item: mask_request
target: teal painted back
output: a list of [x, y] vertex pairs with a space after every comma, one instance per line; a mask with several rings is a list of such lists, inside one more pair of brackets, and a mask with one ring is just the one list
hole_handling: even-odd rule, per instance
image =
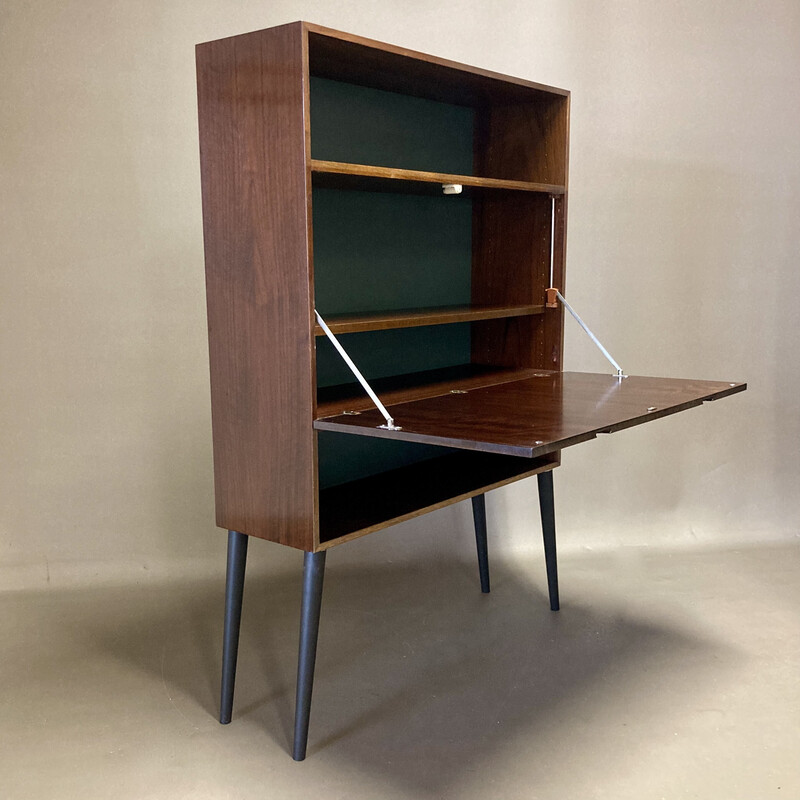
[[473, 109], [321, 78], [312, 77], [310, 83], [311, 113], [311, 155], [316, 159], [459, 174], [473, 174]]
[[[469, 304], [471, 295], [472, 201], [462, 196], [422, 195], [315, 188], [312, 195], [315, 305], [323, 317], [346, 313], [366, 313], [418, 307]], [[311, 78], [311, 143], [313, 159], [471, 175], [473, 154], [473, 110], [466, 108], [319, 78]], [[339, 340], [368, 379], [470, 363], [470, 325], [457, 324], [342, 335]], [[330, 486], [447, 453], [446, 449], [378, 439], [322, 432], [317, 436], [321, 487]], [[317, 337], [317, 385], [321, 387], [354, 382], [354, 377], [327, 339]]]
[[[386, 330], [342, 335], [336, 337], [367, 380], [470, 363], [470, 323]], [[317, 336], [317, 385], [321, 387], [354, 382], [355, 378], [327, 338]]]
[[345, 434], [328, 431], [318, 431], [318, 457], [322, 488], [326, 488], [362, 478], [394, 468], [442, 456], [456, 451], [448, 448]]
[[471, 302], [471, 241], [472, 209], [470, 200], [459, 196], [439, 196], [319, 189], [313, 191], [314, 266], [316, 307], [324, 318], [328, 314], [383, 311], [417, 307], [463, 304]]

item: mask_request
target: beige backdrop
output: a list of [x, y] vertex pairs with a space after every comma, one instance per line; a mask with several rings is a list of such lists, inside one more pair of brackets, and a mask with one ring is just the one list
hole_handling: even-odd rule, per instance
[[[563, 2], [265, 2], [6, 0], [0, 12], [0, 324], [1, 560], [3, 585], [176, 570], [206, 564], [220, 569], [225, 536], [214, 524], [193, 44], [299, 18], [572, 90], [572, 115], [568, 265], [568, 296], [628, 371], [641, 374], [749, 381], [746, 394], [566, 451], [555, 481], [561, 548], [677, 546], [790, 538], [798, 536], [798, 329], [800, 217], [800, 7], [795, 0], [765, 2]], [[468, 504], [461, 504], [336, 550], [337, 559], [473, 553]], [[494, 551], [540, 546], [534, 481], [491, 494], [488, 505]], [[566, 368], [600, 371], [609, 367], [568, 319]], [[266, 563], [299, 564], [297, 553], [267, 544], [251, 549]]]

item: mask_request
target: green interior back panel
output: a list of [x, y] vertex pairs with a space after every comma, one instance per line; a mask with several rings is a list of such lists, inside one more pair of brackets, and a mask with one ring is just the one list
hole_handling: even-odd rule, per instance
[[470, 200], [457, 196], [440, 196], [320, 189], [314, 189], [312, 201], [315, 293], [316, 306], [322, 316], [351, 312], [384, 311], [416, 307], [468, 304], [471, 292], [471, 236], [472, 210]]
[[310, 83], [311, 113], [311, 155], [316, 159], [459, 174], [473, 174], [473, 109], [327, 79], [312, 77]]
[[[323, 317], [346, 313], [387, 311], [407, 308], [465, 304], [470, 303], [472, 212], [471, 201], [463, 196], [421, 195], [314, 188], [312, 199], [315, 305]], [[311, 149], [315, 159], [463, 174], [472, 174], [474, 113], [471, 109], [320, 78], [311, 78]], [[470, 325], [457, 324], [350, 334], [338, 338], [368, 379], [470, 362]], [[318, 438], [321, 486], [333, 485], [445, 453], [445, 449], [321, 431]], [[320, 387], [353, 382], [352, 374], [325, 337], [317, 337], [317, 383]]]
[[[336, 336], [367, 380], [469, 363], [471, 358], [469, 322], [457, 324], [386, 330]], [[355, 377], [326, 337], [317, 337], [317, 386], [322, 387], [355, 382]]]
[[351, 481], [394, 468], [442, 456], [456, 451], [450, 448], [387, 440], [339, 433], [328, 431], [318, 431], [318, 457], [322, 488], [326, 488]]

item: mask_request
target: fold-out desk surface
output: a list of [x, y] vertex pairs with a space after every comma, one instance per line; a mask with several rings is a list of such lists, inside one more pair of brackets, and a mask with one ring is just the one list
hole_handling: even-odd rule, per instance
[[737, 383], [631, 376], [621, 379], [611, 375], [575, 372], [547, 372], [526, 379], [459, 392], [449, 392], [433, 397], [389, 406], [388, 410], [401, 430], [391, 431], [379, 428], [385, 421], [376, 409], [349, 415], [344, 414], [315, 420], [314, 427], [318, 429], [526, 457], [537, 457], [595, 437], [598, 433], [609, 433], [646, 422], [742, 391], [747, 388], [745, 383]]

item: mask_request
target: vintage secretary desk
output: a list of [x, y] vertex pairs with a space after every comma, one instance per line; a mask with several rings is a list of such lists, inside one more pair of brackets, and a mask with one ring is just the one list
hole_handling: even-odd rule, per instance
[[[197, 46], [199, 124], [208, 312], [217, 525], [229, 530], [221, 722], [231, 719], [247, 541], [256, 536], [305, 551], [293, 758], [305, 758], [324, 567], [328, 548], [469, 497], [473, 506], [482, 591], [489, 592], [484, 492], [537, 474], [551, 608], [558, 608], [552, 473], [564, 447], [741, 391], [741, 384], [561, 372], [564, 308], [545, 293], [549, 287], [564, 291], [569, 109], [568, 92], [304, 23], [298, 22]], [[316, 321], [315, 308], [368, 381], [394, 421], [387, 424]]]

